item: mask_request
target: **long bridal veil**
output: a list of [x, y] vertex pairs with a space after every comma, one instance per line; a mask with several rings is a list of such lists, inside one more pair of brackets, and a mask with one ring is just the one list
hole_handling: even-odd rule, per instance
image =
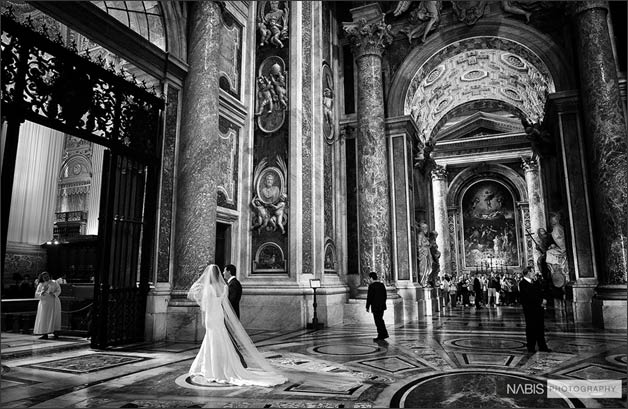
[[262, 371], [266, 373], [270, 376], [280, 376], [277, 372], [257, 349], [238, 319], [228, 299], [227, 295], [228, 287], [222, 275], [218, 266], [214, 264], [210, 264], [205, 269], [200, 278], [193, 284], [188, 293], [188, 298], [193, 300], [200, 306], [203, 317], [203, 326], [207, 321], [206, 314], [215, 314], [215, 311], [211, 311], [209, 307], [217, 300], [212, 299], [217, 297], [220, 302], [224, 315], [224, 323], [229, 333], [236, 348], [243, 358], [246, 363], [248, 370], [259, 372]]
[[224, 314], [224, 322], [236, 348], [243, 358], [249, 371], [260, 372], [270, 376], [282, 378], [284, 382], [288, 380], [294, 382], [327, 389], [348, 389], [360, 387], [362, 383], [353, 376], [336, 373], [328, 373], [317, 371], [306, 371], [295, 368], [281, 368], [273, 367], [267, 359], [257, 349], [236, 315], [227, 297], [228, 287], [217, 265], [210, 264], [205, 269], [200, 278], [193, 284], [188, 293], [188, 298], [194, 301], [200, 306], [203, 317], [204, 326], [208, 314], [213, 314], [209, 307], [216, 301], [215, 297], [219, 298]]

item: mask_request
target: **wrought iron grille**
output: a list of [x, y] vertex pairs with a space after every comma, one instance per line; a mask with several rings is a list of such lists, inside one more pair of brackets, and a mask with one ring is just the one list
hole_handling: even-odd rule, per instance
[[88, 54], [84, 56], [78, 55], [76, 47], [66, 48], [59, 37], [53, 41], [44, 34], [34, 31], [32, 25], [17, 22], [10, 12], [2, 15], [1, 60], [1, 85], [0, 90], [3, 110], [7, 116], [12, 116], [16, 119], [25, 119], [104, 145], [110, 149], [140, 156], [153, 161], [158, 160], [160, 152], [159, 136], [161, 111], [164, 107], [164, 101], [144, 86], [119, 75], [112, 64], [105, 66], [104, 60], [92, 61]]

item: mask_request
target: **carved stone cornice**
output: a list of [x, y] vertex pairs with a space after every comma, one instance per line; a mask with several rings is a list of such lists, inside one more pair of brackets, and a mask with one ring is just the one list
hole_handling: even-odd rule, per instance
[[539, 168], [538, 162], [536, 158], [532, 157], [527, 157], [529, 158], [522, 157], [522, 168], [523, 168], [525, 172], [537, 172]]
[[447, 179], [447, 172], [444, 166], [438, 165], [437, 164], [431, 172], [431, 176], [433, 181], [439, 180], [443, 181]]
[[391, 31], [391, 25], [387, 25], [384, 21], [385, 14], [382, 14], [382, 19], [370, 22], [363, 18], [355, 22], [349, 23], [345, 23], [343, 28], [351, 45], [356, 60], [367, 55], [374, 55], [381, 57], [385, 47], [392, 43], [393, 37]]

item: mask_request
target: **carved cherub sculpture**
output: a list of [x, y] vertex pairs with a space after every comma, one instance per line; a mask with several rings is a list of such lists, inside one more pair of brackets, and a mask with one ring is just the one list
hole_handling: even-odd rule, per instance
[[[409, 42], [411, 43], [416, 34], [420, 31], [423, 24], [421, 23], [426, 22], [425, 28], [420, 42], [425, 42], [427, 35], [433, 30], [437, 28], [440, 21], [440, 11], [442, 7], [442, 1], [421, 1], [415, 9], [411, 11], [411, 15], [410, 19], [414, 27], [402, 30], [402, 32], [406, 32]], [[400, 1], [393, 13], [394, 16], [398, 16], [407, 10], [413, 1]]]

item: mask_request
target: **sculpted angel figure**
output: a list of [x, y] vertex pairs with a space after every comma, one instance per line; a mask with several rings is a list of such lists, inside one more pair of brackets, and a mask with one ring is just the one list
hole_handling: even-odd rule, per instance
[[[421, 30], [422, 22], [427, 21], [421, 40], [421, 42], [425, 42], [427, 36], [432, 30], [436, 29], [440, 20], [440, 11], [442, 7], [442, 1], [421, 1], [418, 6], [411, 13], [411, 21], [416, 25], [407, 34], [409, 42], [411, 43], [416, 34]], [[398, 16], [404, 12], [409, 8], [412, 1], [400, 1], [393, 13], [394, 16]]]
[[269, 80], [273, 87], [275, 100], [283, 109], [287, 109], [288, 105], [287, 90], [286, 78], [279, 65], [280, 64], [273, 64], [270, 71], [269, 76]]
[[284, 46], [282, 40], [287, 39], [288, 33], [288, 9], [287, 7], [283, 10], [279, 8], [279, 1], [270, 1], [270, 11], [264, 14], [264, 16], [258, 21], [258, 28], [261, 34], [260, 47], [270, 43], [280, 48]]
[[257, 80], [257, 107], [255, 115], [261, 115], [263, 112], [265, 107], [268, 106], [267, 113], [271, 113], [273, 109], [274, 90], [273, 85], [268, 78], [263, 76], [259, 76]]
[[254, 211], [253, 224], [252, 229], [258, 231], [258, 234], [262, 229], [267, 228], [271, 218], [269, 213], [263, 202], [261, 201], [259, 197], [255, 196], [251, 202], [251, 206]]

